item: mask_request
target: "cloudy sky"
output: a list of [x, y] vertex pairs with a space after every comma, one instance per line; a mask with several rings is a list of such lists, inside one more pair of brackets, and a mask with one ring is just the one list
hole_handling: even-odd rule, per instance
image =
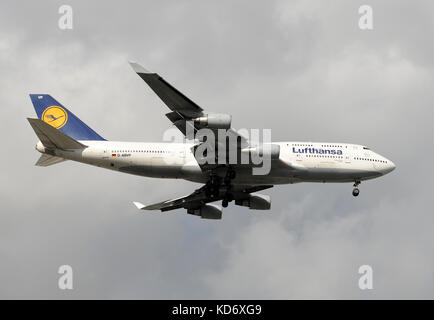
[[[134, 298], [231, 298], [279, 299], [298, 298], [434, 298], [434, 216], [432, 210], [432, 184], [434, 79], [433, 2], [408, 0], [372, 1], [375, 29], [366, 32], [358, 29], [358, 8], [366, 2], [341, 0], [331, 2], [299, 0], [261, 1], [69, 1], [73, 9], [73, 30], [58, 29], [58, 9], [65, 1], [4, 1], [0, 5], [0, 89], [2, 153], [0, 160], [0, 298]], [[138, 212], [131, 201], [150, 203], [187, 194], [199, 185], [188, 182], [135, 177], [71, 162], [43, 168], [33, 166], [40, 155], [33, 149], [37, 139], [25, 118], [36, 116], [28, 93], [50, 93], [106, 139], [133, 141], [160, 141], [170, 123], [164, 116], [168, 109], [127, 65], [130, 58], [161, 75], [205, 109], [233, 115], [235, 128], [271, 128], [273, 140], [335, 141], [364, 144], [395, 162], [397, 169], [383, 178], [362, 183], [360, 197], [351, 197], [352, 184], [304, 184], [281, 186], [266, 191], [273, 199], [271, 212], [253, 212], [233, 205], [227, 208], [221, 221], [202, 220], [178, 210], [167, 214]], [[57, 269], [67, 263], [74, 270], [74, 290], [59, 291]], [[358, 267], [368, 263], [374, 270], [374, 289], [362, 291], [358, 286]]]

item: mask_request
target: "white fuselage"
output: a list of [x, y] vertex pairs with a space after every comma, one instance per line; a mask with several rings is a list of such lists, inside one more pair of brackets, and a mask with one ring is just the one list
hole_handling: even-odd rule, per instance
[[[248, 185], [268, 185], [304, 182], [349, 182], [360, 181], [375, 178], [388, 173], [396, 167], [391, 161], [367, 148], [360, 145], [335, 143], [293, 142], [276, 142], [280, 147], [280, 158], [271, 161], [271, 169], [267, 175], [254, 175], [250, 166], [239, 166], [233, 184]], [[55, 150], [55, 155], [63, 158], [104, 168], [146, 177], [183, 179], [191, 181], [205, 183], [209, 176], [203, 173], [192, 152], [193, 144], [181, 143], [147, 143], [103, 141], [79, 141], [88, 147], [81, 150]], [[40, 141], [35, 149], [43, 153], [44, 149]]]

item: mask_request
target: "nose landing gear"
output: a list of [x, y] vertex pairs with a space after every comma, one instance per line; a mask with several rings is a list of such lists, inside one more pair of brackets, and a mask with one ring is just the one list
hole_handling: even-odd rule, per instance
[[358, 186], [361, 182], [358, 180], [356, 180], [353, 186], [354, 186], [354, 188], [352, 192], [352, 194], [355, 198], [356, 197], [358, 196], [360, 192], [358, 188]]

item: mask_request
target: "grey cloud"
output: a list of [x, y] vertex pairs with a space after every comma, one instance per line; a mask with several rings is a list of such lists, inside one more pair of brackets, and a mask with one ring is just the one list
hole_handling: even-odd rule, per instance
[[[3, 151], [0, 161], [2, 183], [0, 187], [0, 298], [432, 298], [434, 259], [431, 248], [433, 220], [430, 207], [432, 173], [427, 165], [432, 157], [433, 51], [432, 36], [434, 23], [429, 15], [433, 8], [429, 1], [381, 1], [374, 4], [374, 31], [362, 32], [357, 27], [359, 1], [336, 1], [332, 5], [318, 1], [217, 1], [170, 1], [166, 2], [130, 1], [128, 5], [114, 1], [94, 2], [72, 1], [76, 25], [73, 31], [60, 31], [57, 27], [59, 0], [40, 3], [3, 1], [0, 7], [0, 73]], [[38, 155], [34, 148], [36, 137], [24, 118], [35, 115], [27, 94], [40, 92], [52, 94], [104, 137], [114, 140], [161, 141], [163, 132], [170, 125], [163, 115], [165, 107], [126, 64], [130, 58], [156, 71], [206, 109], [231, 113], [236, 127], [273, 128], [273, 140], [341, 141], [365, 144], [394, 161], [398, 167], [391, 175], [361, 184], [361, 197], [352, 199], [350, 185], [308, 184], [279, 186], [267, 191], [273, 198], [272, 212], [253, 212], [237, 207], [228, 207], [221, 222], [204, 221], [180, 212], [165, 214], [138, 213], [130, 201], [152, 202], [188, 193], [197, 185], [188, 182], [156, 180], [124, 175], [69, 162], [46, 168], [33, 167]], [[57, 290], [57, 267], [62, 264], [71, 264], [75, 272], [75, 288], [71, 293]], [[357, 289], [358, 266], [370, 263], [374, 269], [374, 290], [367, 292]]]

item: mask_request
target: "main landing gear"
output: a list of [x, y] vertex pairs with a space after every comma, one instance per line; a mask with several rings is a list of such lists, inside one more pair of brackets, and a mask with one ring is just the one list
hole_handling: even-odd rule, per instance
[[222, 201], [222, 207], [226, 208], [227, 207], [229, 203], [229, 199], [228, 198], [224, 198]]
[[231, 181], [236, 177], [236, 172], [231, 168], [229, 168], [226, 173], [225, 177], [223, 178], [215, 174], [211, 175], [206, 185], [206, 189], [205, 191], [207, 196], [211, 198], [219, 198], [221, 195], [221, 190], [223, 189], [225, 193], [222, 202], [222, 207], [227, 207], [229, 202], [233, 201], [233, 197], [231, 193], [231, 186], [232, 188]]
[[356, 197], [358, 196], [360, 192], [358, 188], [358, 186], [361, 182], [358, 180], [356, 180], [353, 186], [354, 186], [354, 188], [352, 192], [352, 194], [355, 198]]
[[225, 195], [222, 201], [222, 207], [226, 208], [228, 205], [233, 199], [233, 197], [230, 191], [231, 187], [232, 187], [231, 182], [231, 180], [235, 179], [236, 175], [236, 172], [231, 168], [229, 168], [224, 179], [224, 183], [227, 187], [227, 190]]
[[218, 197], [219, 193], [220, 185], [220, 178], [217, 176], [212, 175], [206, 185], [206, 195], [211, 198], [215, 198]]

